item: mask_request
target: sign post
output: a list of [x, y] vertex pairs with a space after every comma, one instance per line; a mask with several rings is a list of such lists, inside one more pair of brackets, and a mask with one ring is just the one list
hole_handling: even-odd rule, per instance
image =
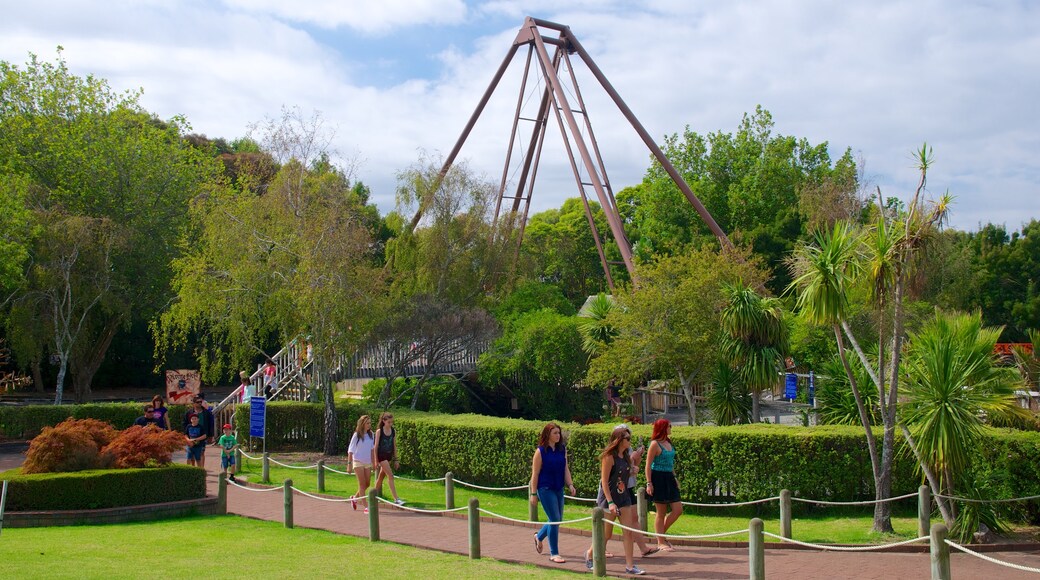
[[815, 409], [815, 389], [814, 372], [810, 370], [809, 377], [809, 390], [808, 394], [809, 398], [809, 402]]
[[250, 429], [249, 433], [250, 437], [258, 437], [263, 439], [263, 451], [266, 452], [266, 397], [250, 397]]
[[792, 401], [797, 398], [797, 375], [794, 373], [787, 373], [785, 379], [785, 398], [786, 398]]

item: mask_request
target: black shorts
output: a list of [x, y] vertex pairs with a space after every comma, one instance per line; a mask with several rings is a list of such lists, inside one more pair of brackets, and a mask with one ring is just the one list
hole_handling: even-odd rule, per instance
[[[630, 506], [636, 503], [634, 491], [630, 488], [620, 493], [615, 491], [612, 495], [612, 499], [617, 507], [622, 508]], [[599, 488], [597, 496], [597, 506], [603, 508], [604, 510], [608, 510], [608, 504], [601, 487]]]
[[681, 501], [679, 487], [673, 471], [663, 471], [651, 470], [651, 481], [654, 493], [651, 496], [648, 492], [648, 497], [655, 503], [671, 503]]

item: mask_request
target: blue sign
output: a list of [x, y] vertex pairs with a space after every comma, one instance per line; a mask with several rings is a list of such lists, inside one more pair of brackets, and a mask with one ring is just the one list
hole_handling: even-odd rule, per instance
[[265, 437], [266, 402], [266, 397], [250, 397], [250, 430], [249, 435], [252, 437]]
[[797, 375], [793, 373], [786, 374], [785, 389], [785, 398], [792, 400], [797, 397]]
[[809, 403], [812, 404], [814, 403], [815, 393], [815, 387], [814, 374], [811, 370], [809, 376]]

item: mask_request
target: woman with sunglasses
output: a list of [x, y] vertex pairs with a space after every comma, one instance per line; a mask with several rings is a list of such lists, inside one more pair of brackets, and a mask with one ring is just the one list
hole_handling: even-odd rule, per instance
[[[566, 485], [573, 496], [575, 490], [567, 461], [566, 448], [562, 441], [561, 428], [551, 421], [543, 428], [539, 440], [539, 444], [534, 453], [532, 463], [532, 474], [529, 487], [530, 500], [533, 505], [540, 501], [549, 522], [562, 522], [562, 511], [564, 503], [564, 486]], [[557, 563], [567, 562], [559, 553], [559, 526], [547, 523], [535, 535], [535, 549], [540, 555], [543, 550], [543, 542], [548, 536], [550, 552], [550, 561]]]
[[[378, 467], [377, 465], [378, 474], [375, 485], [378, 494], [382, 494], [382, 483], [384, 479], [388, 479], [391, 493], [394, 498], [394, 503], [401, 506], [406, 502], [398, 497], [395, 485], [393, 469], [399, 468], [399, 462], [397, 458], [396, 437], [396, 431], [393, 427], [393, 415], [387, 411], [380, 416], [379, 424], [375, 437], [375, 444]], [[393, 468], [390, 467], [393, 462]]]
[[[610, 515], [617, 517], [622, 525], [635, 529], [638, 525], [638, 518], [633, 494], [629, 493], [629, 480], [633, 467], [627, 454], [631, 447], [631, 432], [624, 426], [618, 426], [612, 432], [606, 447], [600, 455], [600, 490], [606, 503], [606, 508]], [[636, 541], [636, 533], [626, 529], [622, 533], [626, 565], [625, 573], [635, 575], [642, 575], [646, 572], [634, 564], [634, 545]], [[591, 547], [586, 555], [586, 566], [592, 568]]]

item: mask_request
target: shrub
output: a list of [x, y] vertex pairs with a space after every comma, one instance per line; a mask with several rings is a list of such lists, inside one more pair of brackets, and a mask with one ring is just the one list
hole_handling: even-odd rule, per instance
[[183, 448], [185, 444], [185, 437], [181, 432], [164, 430], [152, 425], [145, 427], [135, 425], [119, 433], [115, 439], [101, 450], [102, 455], [112, 456], [114, 462], [113, 466], [118, 469], [156, 467], [171, 463], [173, 452]]
[[27, 458], [23, 466], [23, 473], [69, 472], [108, 467], [113, 462], [110, 457], [101, 453], [101, 448], [115, 439], [117, 433], [112, 426], [94, 419], [83, 419], [79, 420], [70, 418], [54, 427], [46, 427], [40, 435], [33, 439], [26, 454]]
[[[54, 426], [69, 418], [92, 418], [111, 424], [117, 429], [124, 429], [133, 425], [136, 418], [142, 415], [142, 403], [95, 403], [79, 405], [57, 405], [0, 406], [0, 439], [29, 440], [40, 434], [44, 427]], [[185, 406], [176, 405], [169, 407], [168, 415], [171, 426], [176, 427], [180, 425], [186, 410]]]
[[148, 504], [202, 498], [206, 495], [206, 471], [200, 468], [175, 464], [160, 468], [115, 470], [83, 471], [72, 473], [52, 473], [32, 475], [21, 473], [18, 469], [0, 473], [0, 478], [8, 480], [7, 510], [14, 511], [95, 509]]

